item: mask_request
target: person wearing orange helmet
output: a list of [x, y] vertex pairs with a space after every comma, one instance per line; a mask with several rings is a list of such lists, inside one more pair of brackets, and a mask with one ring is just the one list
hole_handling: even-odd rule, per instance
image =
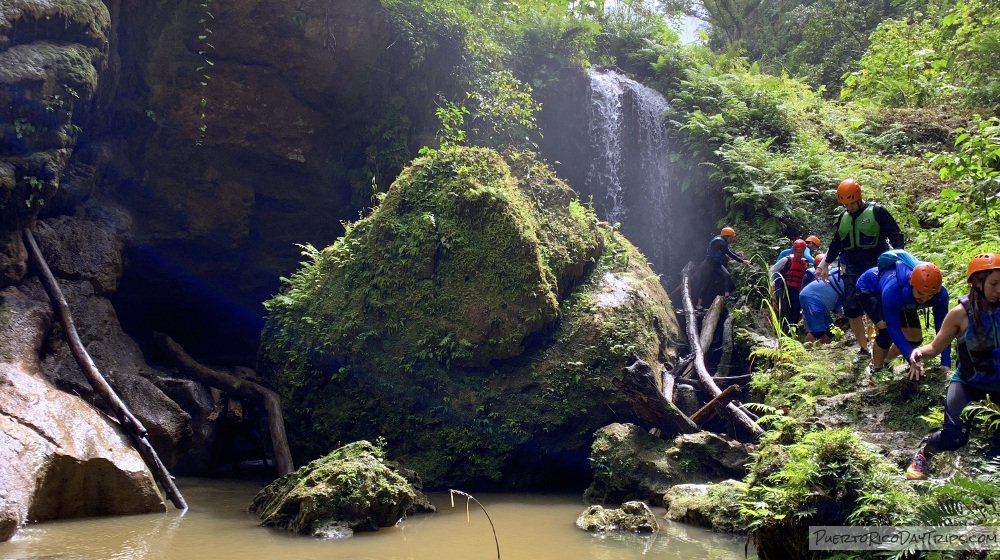
[[831, 241], [824, 259], [816, 269], [816, 278], [827, 282], [830, 264], [840, 258], [840, 277], [845, 285], [844, 312], [850, 322], [851, 329], [860, 347], [859, 354], [870, 355], [863, 316], [864, 312], [856, 290], [857, 279], [867, 270], [877, 264], [878, 257], [890, 248], [903, 249], [904, 237], [896, 221], [886, 209], [877, 203], [863, 201], [860, 185], [854, 178], [843, 179], [837, 189], [837, 200], [844, 208], [834, 224], [835, 235]]
[[782, 258], [769, 269], [770, 274], [779, 276], [780, 280], [777, 288], [778, 302], [778, 313], [782, 323], [781, 328], [787, 334], [792, 325], [796, 325], [801, 317], [801, 309], [799, 301], [799, 293], [808, 269], [811, 263], [803, 256], [807, 247], [805, 240], [797, 239], [793, 242], [792, 253]]
[[[914, 345], [923, 339], [918, 309], [932, 308], [935, 324], [935, 330], [939, 330], [948, 311], [949, 298], [947, 289], [942, 286], [942, 275], [937, 266], [928, 262], [919, 262], [911, 257], [912, 261], [898, 260], [885, 268], [873, 267], [860, 276], [856, 285], [857, 293], [863, 308], [877, 330], [872, 351], [871, 364], [873, 369], [881, 369], [887, 360], [895, 356], [897, 352], [908, 359]], [[941, 360], [950, 366], [950, 352], [946, 352]], [[889, 251], [888, 255], [898, 251]]]
[[983, 253], [971, 258], [967, 268], [967, 282], [970, 287], [968, 295], [959, 298], [959, 303], [948, 312], [943, 324], [931, 342], [913, 350], [910, 355], [910, 379], [919, 379], [923, 372], [923, 361], [948, 351], [956, 339], [956, 365], [946, 392], [943, 426], [925, 438], [906, 472], [907, 479], [925, 479], [927, 463], [933, 455], [942, 451], [955, 450], [967, 443], [969, 436], [967, 423], [962, 417], [962, 411], [970, 402], [981, 400], [989, 394], [995, 403], [1000, 400], [1000, 253]]
[[734, 252], [729, 248], [737, 233], [731, 226], [721, 228], [720, 234], [711, 240], [706, 251], [706, 256], [699, 268], [698, 277], [698, 286], [695, 291], [697, 309], [701, 309], [706, 296], [711, 295], [713, 300], [716, 294], [709, 294], [710, 291], [719, 293], [725, 297], [729, 296], [734, 287], [730, 273], [726, 266], [730, 258], [744, 264], [750, 263], [744, 257], [742, 251]]

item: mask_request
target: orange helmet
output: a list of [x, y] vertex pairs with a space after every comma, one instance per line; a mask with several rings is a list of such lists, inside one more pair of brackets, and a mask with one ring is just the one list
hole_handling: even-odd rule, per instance
[[914, 288], [925, 294], [934, 294], [940, 291], [942, 284], [942, 275], [940, 270], [935, 264], [928, 262], [922, 262], [912, 269], [910, 277], [910, 285]]
[[811, 235], [806, 238], [805, 242], [810, 242], [816, 245], [817, 247], [821, 245], [820, 239], [816, 236], [815, 235]]
[[838, 203], [845, 205], [861, 199], [861, 191], [860, 186], [856, 180], [852, 178], [847, 178], [840, 183], [837, 190], [837, 195]]
[[735, 230], [731, 227], [727, 226], [721, 229], [721, 231], [720, 235], [723, 236], [735, 236], [736, 234]]
[[977, 272], [987, 270], [1000, 269], [1000, 254], [994, 253], [983, 253], [977, 255], [970, 260], [967, 270], [967, 282], [971, 281], [971, 276]]
[[822, 261], [825, 257], [825, 253], [820, 253], [814, 256], [814, 266], [818, 267]]
[[792, 245], [793, 250], [803, 250], [803, 252], [806, 248], [806, 243], [804, 240], [800, 239], [795, 239]]

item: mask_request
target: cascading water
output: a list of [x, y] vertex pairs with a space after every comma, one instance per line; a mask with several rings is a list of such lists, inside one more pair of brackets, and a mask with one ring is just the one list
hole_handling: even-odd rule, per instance
[[639, 247], [659, 273], [671, 269], [669, 246], [672, 220], [669, 158], [670, 154], [663, 115], [669, 106], [664, 97], [654, 90], [613, 71], [591, 71], [590, 76], [589, 132], [592, 155], [583, 190], [593, 194], [599, 215], [610, 223], [619, 223], [622, 232]]

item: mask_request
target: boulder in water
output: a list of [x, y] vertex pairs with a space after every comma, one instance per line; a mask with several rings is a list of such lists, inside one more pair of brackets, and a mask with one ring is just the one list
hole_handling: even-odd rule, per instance
[[392, 455], [421, 473], [429, 487], [530, 489], [585, 485], [590, 476], [587, 458], [594, 431], [614, 420], [635, 418], [631, 402], [613, 385], [631, 353], [650, 364], [672, 359], [678, 327], [665, 292], [643, 257], [628, 241], [599, 222], [594, 214], [550, 168], [526, 153], [504, 157], [492, 150], [460, 147], [440, 150], [417, 160], [402, 173], [373, 214], [349, 226], [346, 235], [322, 251], [308, 250], [309, 261], [290, 279], [285, 290], [268, 303], [269, 314], [257, 367], [281, 394], [293, 455], [311, 460], [342, 439], [372, 439], [383, 436]]
[[620, 508], [614, 509], [607, 509], [599, 505], [594, 505], [587, 508], [576, 521], [576, 527], [589, 532], [603, 532], [614, 531], [638, 533], [648, 533], [655, 532], [657, 528], [655, 517], [647, 504], [640, 501], [630, 501], [622, 504]]
[[394, 526], [417, 502], [428, 503], [406, 479], [387, 464], [382, 451], [367, 441], [358, 441], [340, 448], [273, 482], [258, 493], [249, 509], [261, 517], [261, 525], [280, 528], [295, 533], [326, 538], [351, 537], [355, 531], [375, 531], [382, 527]]
[[597, 432], [592, 448], [591, 462], [595, 470], [594, 480], [584, 493], [584, 500], [593, 503], [609, 502], [620, 503], [630, 500], [643, 500], [655, 505], [661, 505], [664, 493], [674, 485], [685, 483], [702, 483], [742, 476], [749, 461], [749, 447], [730, 438], [709, 432], [679, 435], [670, 442], [650, 434], [636, 425], [615, 423], [604, 427]]

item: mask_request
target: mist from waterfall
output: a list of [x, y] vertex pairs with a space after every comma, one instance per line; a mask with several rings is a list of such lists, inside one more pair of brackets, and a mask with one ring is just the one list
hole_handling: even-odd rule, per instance
[[585, 192], [593, 193], [595, 206], [600, 217], [612, 224], [619, 223], [622, 231], [649, 259], [654, 269], [662, 273], [670, 266], [668, 246], [672, 220], [670, 193], [670, 153], [663, 114], [670, 107], [662, 95], [652, 89], [613, 71], [590, 71], [589, 132], [592, 155], [586, 177]]

